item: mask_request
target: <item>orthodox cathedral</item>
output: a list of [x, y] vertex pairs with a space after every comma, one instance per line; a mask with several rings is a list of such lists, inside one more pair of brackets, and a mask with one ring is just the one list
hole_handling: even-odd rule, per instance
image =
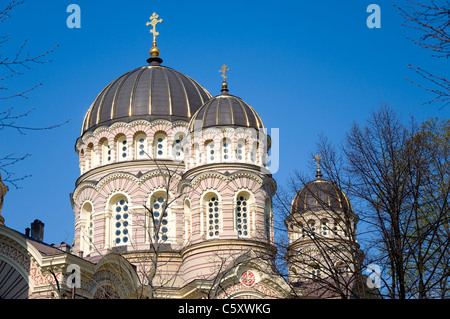
[[[359, 248], [355, 238], [357, 218], [346, 195], [332, 183], [322, 179], [319, 163], [315, 179], [303, 187], [293, 199], [289, 216], [285, 222], [288, 232], [288, 243], [285, 256], [286, 276], [277, 270], [272, 201], [278, 188], [267, 166], [271, 139], [257, 111], [242, 99], [231, 94], [228, 88], [226, 64], [220, 69], [223, 79], [220, 94], [214, 97], [200, 84], [191, 77], [164, 65], [156, 41], [156, 27], [162, 20], [154, 13], [147, 24], [152, 27], [153, 45], [146, 65], [123, 74], [103, 88], [87, 110], [74, 146], [79, 159], [80, 175], [70, 196], [75, 218], [73, 244], [48, 245], [43, 241], [44, 223], [37, 219], [23, 233], [9, 228], [1, 213], [4, 197], [9, 189], [0, 181], [0, 299], [81, 298], [169, 298], [182, 299], [217, 298], [348, 298], [355, 295], [355, 276], [358, 272], [358, 266], [353, 257]], [[323, 250], [316, 247], [318, 238], [326, 239], [326, 250], [334, 253], [323, 257]], [[346, 287], [345, 291], [328, 288], [337, 282]], [[350, 234], [344, 234], [344, 224], [349, 225]], [[334, 276], [334, 269], [338, 269], [339, 279]]]

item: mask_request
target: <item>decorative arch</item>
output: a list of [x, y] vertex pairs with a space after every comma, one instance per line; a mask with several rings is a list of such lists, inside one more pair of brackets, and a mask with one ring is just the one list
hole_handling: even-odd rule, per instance
[[29, 294], [29, 281], [28, 276], [21, 267], [17, 267], [16, 263], [5, 255], [0, 254], [0, 299], [27, 299]]
[[94, 298], [105, 299], [126, 299], [132, 297], [134, 291], [133, 287], [136, 287], [139, 281], [136, 271], [127, 259], [118, 254], [111, 253], [106, 255], [96, 264], [92, 278], [92, 284], [91, 292]]

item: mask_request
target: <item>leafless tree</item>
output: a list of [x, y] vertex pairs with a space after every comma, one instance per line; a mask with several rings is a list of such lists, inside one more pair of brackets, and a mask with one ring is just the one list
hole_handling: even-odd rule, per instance
[[[403, 5], [396, 5], [406, 22], [405, 26], [413, 29], [420, 34], [411, 40], [422, 48], [432, 51], [432, 56], [441, 59], [447, 60], [450, 55], [450, 38], [449, 34], [450, 22], [450, 2], [447, 0], [438, 1], [434, 0], [428, 1], [420, 1], [407, 0], [407, 4]], [[445, 75], [443, 76], [436, 75], [420, 67], [408, 64], [408, 67], [422, 77], [428, 84], [426, 85], [418, 83], [410, 79], [411, 82], [428, 91], [434, 94], [434, 98], [426, 103], [443, 102], [443, 107], [450, 103], [450, 84], [448, 79]]]
[[[25, 40], [21, 46], [10, 55], [6, 54], [5, 51], [0, 52], [0, 71], [2, 75], [0, 77], [0, 91], [5, 93], [0, 96], [1, 107], [0, 105], [0, 131], [7, 129], [11, 129], [15, 130], [20, 134], [24, 134], [28, 131], [39, 131], [53, 129], [63, 125], [69, 121], [49, 126], [36, 127], [23, 125], [19, 121], [31, 114], [36, 108], [32, 108], [24, 113], [16, 110], [15, 106], [11, 106], [11, 100], [18, 98], [28, 99], [27, 94], [31, 91], [42, 85], [42, 82], [25, 89], [19, 89], [12, 93], [9, 93], [8, 81], [16, 77], [24, 75], [24, 71], [28, 71], [32, 70], [34, 65], [49, 63], [48, 56], [55, 50], [57, 46], [49, 50], [39, 54], [33, 55], [29, 52], [27, 52], [28, 40]], [[18, 182], [30, 176], [28, 175], [19, 177], [15, 177], [13, 171], [9, 168], [18, 162], [24, 160], [31, 155], [27, 154], [18, 156], [14, 154], [7, 154], [5, 155], [0, 155], [0, 172], [2, 173], [4, 181], [18, 188]], [[6, 23], [17, 6], [21, 5], [24, 1], [11, 0], [5, 7], [0, 9], [0, 24]], [[0, 48], [9, 45], [10, 35], [0, 35]]]
[[[356, 223], [358, 219], [350, 206], [337, 207], [330, 202], [344, 203], [348, 202], [345, 194], [336, 190], [342, 189], [331, 178], [323, 180], [319, 169], [315, 178], [295, 170], [285, 186], [280, 185], [274, 200], [275, 208], [284, 218], [286, 228], [280, 230], [288, 233], [288, 238], [280, 238], [277, 242], [277, 248], [285, 258], [287, 268], [284, 276], [292, 287], [293, 297], [302, 299], [309, 298], [368, 298], [370, 291], [365, 284], [365, 277], [362, 276], [361, 267], [363, 256], [356, 238]], [[329, 151], [326, 156], [332, 155]]]
[[327, 176], [335, 177], [346, 191], [365, 225], [364, 252], [369, 263], [374, 263], [380, 266], [383, 271], [381, 275], [384, 295], [389, 298], [448, 298], [448, 288], [442, 289], [441, 282], [448, 282], [449, 272], [448, 265], [450, 239], [448, 235], [450, 182], [449, 159], [450, 121], [432, 120], [419, 124], [412, 118], [408, 124], [404, 124], [397, 113], [390, 107], [383, 105], [379, 110], [373, 111], [365, 124], [354, 123], [339, 149], [339, 156], [327, 156], [334, 147], [324, 138], [319, 143], [319, 150], [323, 157], [323, 168]]

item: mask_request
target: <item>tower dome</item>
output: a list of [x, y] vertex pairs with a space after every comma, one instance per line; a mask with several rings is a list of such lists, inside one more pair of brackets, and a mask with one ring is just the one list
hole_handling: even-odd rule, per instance
[[253, 128], [258, 130], [264, 127], [261, 118], [253, 108], [240, 98], [232, 95], [222, 94], [211, 99], [204, 104], [192, 117], [189, 126], [189, 131], [191, 132], [211, 127], [225, 126]]
[[163, 66], [157, 61], [153, 60], [149, 65], [137, 68], [120, 76], [105, 87], [95, 99], [85, 116], [82, 127], [82, 133], [93, 130], [100, 126], [108, 126], [115, 122], [130, 122], [137, 119], [153, 120], [162, 118], [171, 121], [181, 120], [189, 121], [191, 117], [205, 102], [211, 98], [211, 94], [195, 80], [188, 76], [171, 68]]
[[[221, 94], [212, 98], [203, 105], [192, 117], [189, 124], [189, 132], [197, 131], [211, 127], [225, 126], [251, 128], [258, 130], [264, 128], [263, 121], [255, 110], [248, 104], [240, 98], [229, 94], [228, 85], [226, 81], [226, 75], [223, 80]], [[222, 68], [223, 71], [226, 67], [225, 65]]]
[[352, 212], [352, 207], [350, 202], [344, 192], [335, 184], [329, 181], [322, 179], [321, 169], [318, 166], [316, 173], [316, 179], [308, 183], [299, 191], [297, 193], [292, 202], [291, 209], [291, 214], [296, 213], [314, 212], [323, 210], [336, 211]]

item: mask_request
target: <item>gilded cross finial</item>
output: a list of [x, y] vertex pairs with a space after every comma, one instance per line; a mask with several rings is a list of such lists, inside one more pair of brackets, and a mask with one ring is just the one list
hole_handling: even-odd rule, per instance
[[318, 168], [320, 168], [320, 160], [322, 160], [322, 157], [318, 154], [314, 157], [314, 161], [316, 162]]
[[322, 157], [318, 154], [314, 157], [314, 161], [315, 161], [317, 165], [316, 176], [317, 179], [321, 179], [322, 178], [322, 174], [320, 168], [320, 160], [322, 160]]
[[219, 73], [224, 73], [221, 76], [223, 77], [222, 88], [222, 94], [226, 95], [227, 93], [228, 95], [228, 91], [226, 79], [227, 79], [226, 72], [230, 70], [229, 69], [224, 63], [223, 65], [219, 71]]
[[226, 72], [229, 71], [229, 68], [224, 64], [219, 71], [219, 73], [224, 73], [220, 76], [222, 76], [224, 81], [227, 79]]
[[159, 15], [154, 12], [150, 17], [150, 22], [147, 22], [146, 25], [147, 26], [151, 25], [153, 27], [150, 31], [153, 35], [153, 44], [156, 45], [156, 38], [159, 34], [160, 33], [156, 31], [156, 25], [164, 21], [162, 20], [164, 19], [158, 19], [159, 17]]

